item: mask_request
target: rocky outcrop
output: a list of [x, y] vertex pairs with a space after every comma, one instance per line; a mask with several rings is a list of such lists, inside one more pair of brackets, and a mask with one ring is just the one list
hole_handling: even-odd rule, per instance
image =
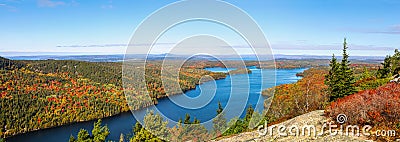
[[[268, 127], [270, 128], [274, 128], [271, 136], [269, 131], [266, 135], [260, 135], [259, 131], [255, 131], [242, 133], [231, 137], [217, 140], [213, 140], [216, 142], [234, 142], [255, 141], [259, 142], [274, 141], [332, 141], [368, 141], [366, 137], [362, 136], [347, 135], [339, 131], [337, 135], [333, 136], [329, 134], [331, 134], [329, 131], [325, 130], [325, 132], [321, 133], [324, 124], [332, 121], [324, 117], [324, 110], [317, 110], [294, 118], [281, 123], [274, 125]], [[278, 134], [278, 127], [285, 126], [288, 135], [291, 133], [287, 130], [293, 126], [298, 126], [300, 129], [299, 135], [295, 136], [282, 136]], [[302, 126], [315, 126], [317, 134], [314, 136], [312, 132], [311, 135], [308, 135], [308, 131], [305, 131], [304, 136], [301, 131]], [[295, 129], [292, 129], [292, 132], [295, 132]]]
[[389, 81], [391, 82], [400, 83], [400, 75], [398, 74], [397, 74], [392, 77], [393, 79]]

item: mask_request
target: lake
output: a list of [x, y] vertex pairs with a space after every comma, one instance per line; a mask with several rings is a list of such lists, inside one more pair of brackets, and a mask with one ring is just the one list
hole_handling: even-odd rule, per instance
[[[216, 114], [216, 110], [218, 106], [218, 102], [221, 102], [222, 106], [227, 107], [227, 110], [241, 110], [249, 105], [256, 106], [257, 102], [263, 102], [264, 99], [260, 92], [264, 89], [269, 88], [275, 85], [291, 83], [295, 82], [301, 78], [296, 76], [296, 73], [302, 72], [306, 69], [276, 69], [276, 84], [273, 78], [274, 76], [275, 70], [271, 69], [258, 69], [254, 67], [248, 67], [253, 72], [250, 74], [239, 74], [228, 76], [224, 79], [206, 82], [196, 87], [196, 89], [190, 90], [181, 95], [174, 95], [167, 98], [159, 99], [159, 104], [141, 110], [135, 111], [135, 114], [142, 116], [150, 109], [157, 110], [162, 113], [165, 117], [169, 118], [173, 121], [177, 121], [181, 118], [184, 119], [186, 113], [190, 114], [192, 119], [195, 117], [202, 122], [210, 121]], [[76, 136], [80, 129], [85, 129], [91, 132], [94, 121], [88, 121], [47, 129], [27, 133], [14, 136], [7, 139], [9, 142], [30, 141], [34, 142], [41, 141], [68, 141], [71, 134]], [[110, 130], [109, 140], [113, 140], [118, 141], [121, 133], [125, 134], [131, 134], [132, 128], [136, 122], [135, 118], [129, 111], [115, 116], [103, 119], [103, 124], [106, 124]], [[226, 72], [233, 69], [215, 68], [206, 68], [206, 70], [217, 72]], [[226, 114], [227, 120], [236, 116], [243, 116], [245, 112], [237, 115], [238, 112], [232, 113], [227, 112]], [[198, 106], [198, 108], [185, 108], [184, 106]], [[263, 108], [262, 104], [255, 109], [258, 110], [262, 110]], [[211, 126], [207, 125], [205, 126], [209, 128]], [[263, 75], [264, 79], [260, 80]], [[173, 125], [171, 122], [169, 126]]]

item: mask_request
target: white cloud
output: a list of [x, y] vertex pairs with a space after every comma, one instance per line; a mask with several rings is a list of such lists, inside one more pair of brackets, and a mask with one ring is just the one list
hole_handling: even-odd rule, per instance
[[54, 7], [64, 5], [67, 3], [60, 1], [45, 0], [38, 0], [38, 6], [43, 7]]
[[385, 28], [379, 29], [358, 29], [354, 28], [348, 29], [350, 28], [346, 28], [343, 30], [349, 31], [361, 33], [378, 34], [400, 34], [400, 24], [396, 25], [393, 25]]
[[[149, 46], [152, 44], [135, 44], [137, 45], [131, 44], [123, 44], [117, 43], [119, 44], [98, 44], [82, 45], [59, 45], [55, 47], [70, 47], [74, 48], [91, 47], [127, 47], [128, 45], [131, 46]], [[159, 45], [158, 46], [162, 45], [166, 46], [164, 45], [173, 45], [176, 43], [157, 43], [153, 46]]]
[[106, 9], [112, 9], [113, 7], [114, 6], [110, 4], [108, 5], [102, 5], [101, 8]]
[[110, 0], [108, 2], [108, 4], [102, 5], [101, 8], [106, 9], [113, 9], [114, 8], [113, 3], [113, 2], [114, 1]]
[[391, 26], [391, 28], [390, 29], [394, 31], [400, 31], [400, 23], [399, 25], [395, 25]]
[[9, 4], [0, 3], [0, 8], [3, 8], [7, 10], [12, 12], [16, 12], [17, 10], [17, 8], [13, 6], [7, 5]]
[[[271, 44], [271, 48], [273, 49], [280, 50], [340, 50], [342, 49], [342, 45], [341, 44], [333, 45], [321, 45], [303, 44]], [[396, 48], [390, 47], [379, 46], [371, 45], [366, 45], [348, 44], [349, 50], [393, 50]]]

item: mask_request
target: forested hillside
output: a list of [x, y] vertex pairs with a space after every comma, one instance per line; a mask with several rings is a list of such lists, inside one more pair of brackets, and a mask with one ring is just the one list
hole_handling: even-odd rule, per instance
[[16, 62], [0, 56], [0, 69], [4, 70], [7, 69], [20, 68], [20, 67], [24, 66], [24, 64], [19, 62]]
[[[1, 110], [0, 115], [0, 137], [5, 137], [34, 130], [52, 127], [80, 121], [86, 121], [115, 115], [130, 110], [123, 91], [122, 82], [122, 63], [105, 63], [95, 62], [46, 60], [42, 61], [16, 61], [0, 58], [0, 71], [1, 77], [0, 88], [1, 92], [0, 97]], [[135, 97], [134, 102], [130, 102], [131, 109], [139, 109], [157, 103], [157, 98], [161, 98], [167, 95], [173, 95], [166, 93], [161, 85], [160, 72], [160, 68], [152, 67], [154, 63], [150, 63], [146, 69], [147, 87], [152, 99], [146, 100], [150, 97], [145, 97], [140, 92], [136, 92], [135, 87], [125, 91], [133, 91], [135, 95], [130, 97]], [[201, 76], [209, 75], [217, 79], [225, 77], [224, 73], [213, 73], [201, 69], [183, 68], [180, 72], [179, 84], [184, 91], [194, 88]], [[176, 78], [166, 76], [170, 80], [176, 80]]]

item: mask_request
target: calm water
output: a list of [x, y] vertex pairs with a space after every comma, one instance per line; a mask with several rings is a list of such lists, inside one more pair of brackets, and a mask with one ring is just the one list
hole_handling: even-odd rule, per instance
[[[227, 78], [219, 80], [206, 82], [200, 85], [193, 90], [188, 91], [182, 95], [175, 95], [168, 98], [160, 99], [159, 104], [139, 111], [135, 111], [136, 116], [143, 117], [147, 110], [152, 109], [163, 114], [165, 117], [170, 118], [170, 125], [174, 125], [171, 123], [185, 117], [186, 112], [190, 114], [191, 118], [195, 117], [202, 122], [206, 122], [212, 119], [216, 114], [216, 112], [218, 101], [224, 106], [227, 119], [240, 115], [243, 116], [242, 111], [244, 107], [249, 105], [256, 106], [257, 102], [261, 103], [256, 109], [262, 110], [262, 103], [264, 98], [260, 94], [261, 90], [272, 87], [275, 85], [273, 78], [274, 70], [268, 69], [263, 69], [249, 68], [253, 71], [250, 75], [242, 74], [227, 76]], [[91, 131], [94, 121], [93, 121], [79, 123], [27, 133], [8, 138], [7, 141], [30, 141], [34, 142], [41, 141], [67, 141], [72, 133], [75, 137], [81, 128]], [[107, 139], [118, 141], [121, 133], [125, 135], [131, 133], [132, 127], [136, 122], [135, 117], [130, 113], [123, 113], [119, 115], [103, 119], [103, 124], [106, 124], [109, 128], [111, 132]], [[304, 71], [306, 69], [278, 69], [276, 72], [276, 85], [290, 83], [297, 81], [300, 77], [296, 77], [296, 73]], [[226, 72], [232, 69], [216, 68], [207, 68], [207, 70], [218, 72]], [[196, 106], [200, 109], [194, 108], [185, 108], [185, 106]], [[264, 80], [261, 80], [261, 76], [263, 76]], [[210, 127], [210, 125], [206, 125], [206, 127]]]

